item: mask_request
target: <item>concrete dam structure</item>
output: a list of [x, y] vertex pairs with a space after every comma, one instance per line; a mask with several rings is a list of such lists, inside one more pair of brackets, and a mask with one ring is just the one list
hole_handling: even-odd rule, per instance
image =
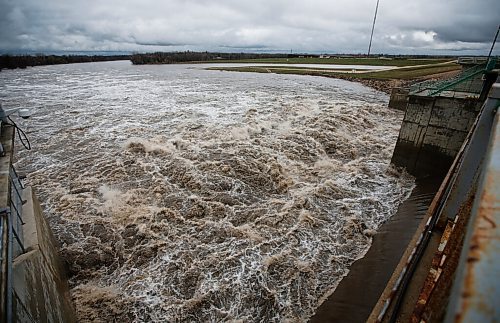
[[[368, 320], [372, 322], [392, 322], [398, 321], [425, 322], [486, 322], [498, 320], [500, 314], [497, 303], [500, 287], [496, 278], [499, 267], [498, 258], [498, 244], [499, 232], [497, 224], [500, 214], [498, 206], [499, 196], [499, 156], [500, 146], [499, 135], [500, 127], [498, 111], [500, 104], [500, 83], [496, 83], [488, 92], [489, 96], [479, 111], [443, 180], [412, 240], [407, 247], [401, 260]], [[425, 168], [417, 168], [413, 171], [420, 172]], [[436, 159], [442, 158], [442, 154], [437, 154]], [[432, 159], [427, 159], [426, 163], [433, 163]], [[440, 163], [435, 163], [439, 172]]]
[[[341, 283], [333, 295], [319, 309], [312, 322], [442, 322], [485, 322], [497, 319], [499, 314], [495, 304], [500, 287], [495, 283], [490, 286], [483, 282], [497, 275], [499, 262], [493, 259], [498, 255], [497, 239], [499, 235], [496, 224], [500, 215], [498, 208], [498, 132], [500, 128], [497, 111], [500, 104], [500, 83], [491, 84], [498, 76], [498, 70], [486, 70], [486, 64], [472, 67], [474, 73], [470, 78], [470, 66], [453, 80], [417, 84], [410, 89], [394, 89], [389, 106], [406, 111], [391, 163], [404, 168], [417, 178], [417, 185], [411, 197], [400, 206], [398, 213], [382, 227], [367, 255], [352, 266], [351, 272]], [[392, 261], [389, 250], [396, 251], [399, 263]], [[398, 233], [397, 229], [413, 233], [412, 238]], [[433, 197], [424, 201], [425, 193], [431, 191]], [[484, 229], [488, 232], [483, 239], [479, 238]], [[481, 278], [477, 276], [479, 272], [476, 265], [483, 270]], [[424, 202], [416, 203], [412, 197], [419, 198]], [[482, 252], [476, 254], [479, 243]], [[374, 278], [364, 283], [364, 277]], [[470, 260], [477, 258], [478, 265]], [[392, 243], [392, 248], [383, 247]]]
[[[498, 298], [499, 288], [497, 279], [490, 279], [498, 274], [498, 243], [500, 235], [496, 224], [500, 215], [498, 207], [500, 161], [500, 124], [498, 110], [500, 103], [500, 83], [493, 84], [498, 74], [495, 69], [484, 65], [469, 67], [457, 78], [444, 83], [427, 82], [408, 89], [394, 90], [389, 106], [406, 111], [391, 162], [417, 177], [417, 187], [413, 195], [424, 200], [399, 212], [375, 236], [375, 240], [366, 257], [357, 261], [334, 293], [318, 310], [310, 322], [393, 322], [397, 321], [430, 322], [441, 321], [452, 322], [489, 321], [497, 319], [500, 314], [495, 302]], [[13, 126], [3, 123], [1, 130], [1, 142], [5, 155], [1, 157], [0, 226], [1, 275], [0, 280], [0, 322], [76, 322], [76, 317], [69, 293], [66, 270], [58, 257], [58, 247], [37, 199], [31, 188], [24, 185], [22, 178], [12, 166], [13, 146], [15, 130]], [[396, 223], [404, 215], [411, 217], [411, 225], [402, 227]], [[366, 277], [373, 277], [372, 281], [365, 282]]]
[[474, 123], [489, 90], [498, 73], [491, 72], [495, 64], [489, 66], [483, 65], [464, 65], [464, 70], [452, 79], [435, 82], [425, 81], [414, 85], [409, 89], [393, 89], [389, 106], [406, 111], [392, 160], [393, 164], [404, 167], [412, 174], [418, 177], [433, 176], [443, 176], [448, 170]]
[[38, 201], [30, 187], [25, 187], [12, 165], [13, 147], [15, 128], [2, 123], [1, 142], [5, 155], [0, 158], [1, 179], [0, 203], [2, 203], [0, 223], [1, 237], [0, 245], [2, 265], [1, 277], [0, 312], [2, 322], [76, 322], [72, 305], [65, 271], [59, 258], [57, 244], [53, 237], [52, 232], [45, 219]]
[[435, 97], [411, 95], [408, 99], [406, 112], [392, 161], [396, 165], [404, 166], [408, 171], [418, 177], [442, 175], [447, 171], [465, 139], [481, 107], [481, 102], [475, 98], [461, 98]]

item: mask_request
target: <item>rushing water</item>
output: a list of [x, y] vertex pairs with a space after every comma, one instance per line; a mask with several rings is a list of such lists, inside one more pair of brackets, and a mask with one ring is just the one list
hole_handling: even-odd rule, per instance
[[29, 152], [19, 148], [17, 166], [28, 173], [28, 180], [40, 198], [46, 215], [62, 248], [61, 253], [70, 270], [72, 295], [81, 321], [231, 321], [305, 321], [335, 288], [353, 262], [365, 254], [378, 227], [391, 216], [413, 187], [413, 179], [390, 168], [389, 162], [403, 114], [386, 108], [387, 96], [359, 84], [333, 79], [303, 76], [206, 71], [199, 65], [132, 66], [129, 62], [108, 62], [31, 68], [0, 72], [0, 98], [5, 108], [28, 107], [35, 111], [31, 120], [18, 122], [27, 132], [33, 147]]

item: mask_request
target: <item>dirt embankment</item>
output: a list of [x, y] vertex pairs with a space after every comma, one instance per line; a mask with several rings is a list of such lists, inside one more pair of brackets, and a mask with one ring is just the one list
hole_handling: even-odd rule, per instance
[[385, 93], [390, 94], [393, 88], [398, 87], [408, 87], [413, 84], [418, 82], [421, 80], [412, 80], [390, 79], [359, 79], [353, 78], [349, 81], [355, 81], [363, 84]]
[[451, 71], [442, 73], [434, 74], [412, 79], [367, 79], [359, 78], [348, 75], [335, 75], [336, 78], [344, 79], [349, 81], [358, 82], [375, 89], [386, 93], [390, 94], [394, 87], [408, 87], [413, 84], [426, 80], [440, 80], [450, 78], [458, 74], [460, 71]]

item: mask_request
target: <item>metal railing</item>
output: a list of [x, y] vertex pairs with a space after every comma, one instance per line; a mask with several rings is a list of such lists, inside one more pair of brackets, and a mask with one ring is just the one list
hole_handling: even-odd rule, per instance
[[436, 95], [444, 91], [455, 91], [479, 94], [482, 88], [482, 82], [479, 76], [483, 74], [486, 70], [486, 64], [481, 64], [469, 68], [465, 70], [453, 77], [445, 80], [435, 81], [429, 80], [414, 84], [415, 85], [410, 86], [410, 95], [423, 94], [430, 96]]
[[5, 322], [13, 322], [13, 297], [14, 293], [13, 286], [13, 260], [21, 254], [26, 252], [23, 241], [23, 227], [24, 223], [22, 219], [22, 209], [25, 202], [22, 197], [22, 192], [24, 186], [20, 178], [12, 165], [9, 166], [8, 193], [8, 207], [0, 208], [0, 261], [2, 278], [2, 290], [0, 310], [1, 317], [0, 321]]
[[23, 240], [23, 230], [22, 225], [25, 224], [22, 218], [22, 209], [23, 205], [26, 201], [22, 198], [22, 190], [24, 189], [24, 185], [17, 173], [14, 167], [11, 164], [9, 172], [9, 196], [10, 208], [13, 219], [12, 226], [13, 224], [13, 234], [17, 243], [15, 244], [13, 252], [13, 256], [15, 257], [20, 254], [25, 252]]
[[472, 96], [481, 94], [483, 82], [481, 75], [497, 67], [499, 61], [497, 57], [492, 57], [487, 61], [464, 70], [452, 78], [437, 81], [429, 80], [417, 83], [410, 86], [409, 93], [411, 95], [417, 95], [434, 96], [444, 92], [446, 92], [446, 96], [450, 96], [454, 97], [457, 92], [470, 94]]
[[459, 57], [457, 61], [458, 64], [480, 64], [485, 63], [488, 61], [488, 57]]

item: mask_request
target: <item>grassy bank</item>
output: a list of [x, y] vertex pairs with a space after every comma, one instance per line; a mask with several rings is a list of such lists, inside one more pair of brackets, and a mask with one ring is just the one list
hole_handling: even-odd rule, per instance
[[203, 62], [204, 63], [259, 63], [282, 64], [320, 64], [343, 65], [360, 65], [383, 66], [398, 66], [398, 67], [430, 64], [443, 63], [451, 60], [450, 58], [442, 59], [426, 59], [396, 58], [392, 59], [378, 58], [350, 58], [346, 57], [324, 58], [309, 57], [303, 58], [270, 58], [234, 60], [222, 60]]
[[461, 67], [459, 64], [451, 63], [444, 65], [433, 65], [413, 67], [414, 68], [397, 69], [384, 71], [369, 73], [356, 74], [353, 76], [366, 79], [404, 79], [406, 80], [424, 77], [453, 71], [457, 71], [461, 69]]
[[199, 52], [185, 51], [183, 52], [163, 52], [136, 54], [131, 56], [132, 63], [137, 65], [148, 64], [209, 63], [259, 63], [302, 64], [321, 64], [344, 65], [364, 65], [399, 66], [409, 66], [438, 63], [453, 60], [453, 57], [411, 56], [395, 56], [373, 57], [349, 56], [341, 55], [327, 56], [310, 54], [260, 53], [233, 53], [211, 52]]
[[387, 70], [374, 72], [356, 73], [346, 73], [325, 69], [313, 69], [305, 67], [283, 67], [263, 66], [255, 67], [251, 66], [243, 67], [214, 67], [208, 69], [217, 70], [243, 72], [273, 73], [282, 74], [289, 74], [310, 75], [334, 77], [339, 77], [343, 78], [347, 76], [354, 79], [377, 79], [381, 80], [398, 79], [408, 80], [448, 72], [460, 70], [460, 65], [453, 63], [449, 64], [441, 65], [434, 65], [418, 66], [401, 69]]
[[0, 70], [5, 69], [27, 68], [28, 67], [48, 65], [70, 64], [75, 63], [97, 62], [123, 60], [129, 60], [131, 55], [110, 55], [106, 56], [98, 55], [44, 55], [38, 54], [40, 55], [0, 55]]
[[440, 61], [435, 61], [429, 65], [407, 66], [389, 70], [375, 71], [359, 73], [348, 73], [336, 71], [334, 66], [330, 69], [317, 69], [304, 67], [268, 66], [218, 67], [213, 67], [208, 69], [212, 70], [266, 73], [307, 75], [337, 78], [358, 82], [384, 92], [390, 93], [393, 87], [405, 87], [417, 82], [427, 79], [436, 79], [449, 77], [460, 70], [461, 66], [455, 63], [444, 63]]

